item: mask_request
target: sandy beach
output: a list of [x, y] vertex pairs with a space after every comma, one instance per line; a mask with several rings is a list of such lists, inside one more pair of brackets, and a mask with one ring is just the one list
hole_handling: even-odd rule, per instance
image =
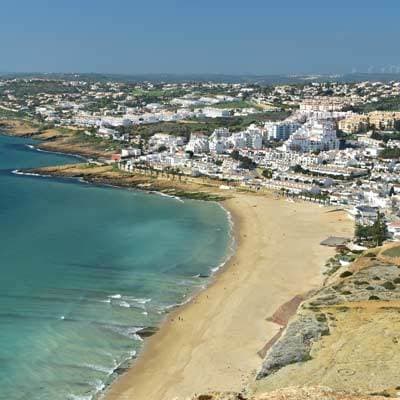
[[259, 196], [235, 194], [234, 198], [227, 200], [223, 205], [233, 214], [237, 244], [236, 253], [207, 289], [198, 294], [192, 302], [170, 314], [158, 333], [148, 340], [140, 356], [131, 369], [114, 383], [106, 394], [106, 400], [178, 400], [190, 398], [193, 394], [216, 390], [240, 391], [255, 375], [261, 364], [261, 357], [257, 354], [279, 331], [281, 326], [268, 320], [280, 306], [290, 301], [296, 296], [317, 288], [322, 284], [321, 267], [335, 251], [318, 244], [329, 235], [352, 236], [353, 222], [341, 211], [332, 212], [327, 208], [307, 203], [296, 203]]

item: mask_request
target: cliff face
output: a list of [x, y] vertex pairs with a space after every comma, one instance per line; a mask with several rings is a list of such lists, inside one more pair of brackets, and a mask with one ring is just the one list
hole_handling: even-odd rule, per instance
[[392, 397], [400, 395], [400, 376], [398, 372], [400, 364], [400, 271], [397, 260], [381, 255], [386, 251], [377, 251], [360, 258], [345, 271], [339, 271], [335, 279], [302, 304], [298, 312], [289, 324], [281, 339], [268, 352], [253, 388], [258, 393], [291, 386], [322, 385], [336, 390], [355, 391], [366, 394], [379, 394]]
[[375, 249], [360, 257], [348, 267], [343, 267], [328, 280], [327, 284], [301, 305], [296, 314], [290, 321], [279, 340], [268, 350], [263, 361], [255, 382], [248, 386], [243, 394], [225, 393], [216, 393], [195, 397], [196, 400], [351, 400], [394, 398], [400, 398], [400, 244], [396, 243], [381, 249]]

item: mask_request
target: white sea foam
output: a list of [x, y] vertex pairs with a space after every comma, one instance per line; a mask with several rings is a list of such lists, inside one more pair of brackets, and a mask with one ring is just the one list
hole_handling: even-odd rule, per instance
[[138, 341], [143, 342], [142, 336], [141, 338], [138, 334], [134, 334], [133, 337], [134, 339]]
[[142, 339], [136, 335], [137, 332], [143, 328], [139, 327], [123, 327], [111, 325], [105, 325], [104, 328], [125, 337], [136, 340]]
[[116, 294], [112, 295], [107, 296], [111, 299], [121, 299], [122, 297], [122, 295], [120, 294]]
[[94, 371], [101, 372], [106, 373], [104, 374], [111, 375], [114, 371], [115, 367], [110, 368], [105, 366], [93, 364], [86, 363], [88, 364], [82, 364], [82, 367], [90, 369]]
[[95, 393], [97, 393], [103, 390], [105, 387], [106, 386], [104, 382], [100, 380], [96, 380], [92, 382], [90, 382], [91, 386], [93, 386], [95, 390]]
[[146, 304], [150, 302], [151, 302], [152, 299], [150, 298], [137, 298], [127, 297], [127, 299], [140, 304]]
[[175, 308], [180, 307], [190, 302], [193, 298], [193, 296], [188, 296], [190, 297], [184, 298], [186, 299], [182, 302], [169, 305], [164, 307], [164, 311], [166, 311]]
[[[110, 295], [107, 300], [100, 300], [103, 302], [111, 303], [114, 305], [118, 305], [118, 306], [127, 308], [132, 307], [136, 307], [145, 308], [143, 307], [153, 299], [149, 298], [138, 298], [130, 296], [124, 296], [120, 294], [113, 294], [115, 295]], [[122, 300], [118, 302], [114, 300]]]
[[92, 400], [93, 396], [91, 395], [81, 395], [69, 394], [67, 397], [68, 400]]
[[33, 173], [23, 172], [17, 169], [12, 171], [12, 173], [16, 175], [28, 176], [43, 177], [51, 177], [48, 175]]
[[35, 150], [39, 152], [55, 154], [66, 156], [68, 156], [82, 159], [87, 160], [87, 158], [78, 154], [61, 152], [60, 151], [44, 150], [37, 147], [30, 145], [26, 145], [30, 148]]
[[223, 262], [218, 265], [217, 267], [211, 268], [211, 273], [214, 274], [217, 272], [231, 259], [235, 252], [236, 248], [236, 243], [234, 231], [234, 221], [231, 212], [224, 207], [221, 203], [217, 203], [219, 207], [221, 207], [227, 215], [229, 227], [229, 232], [230, 240], [229, 249], [227, 254], [226, 257]]
[[149, 191], [149, 193], [155, 194], [165, 197], [171, 198], [176, 200], [182, 203], [184, 203], [184, 200], [177, 196], [170, 195], [162, 192], [156, 191]]

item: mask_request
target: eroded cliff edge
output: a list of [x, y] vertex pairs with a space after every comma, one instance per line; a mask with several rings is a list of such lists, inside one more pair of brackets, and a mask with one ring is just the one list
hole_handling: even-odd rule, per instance
[[400, 243], [395, 243], [384, 247], [367, 251], [348, 266], [341, 268], [327, 280], [326, 285], [301, 304], [295, 316], [291, 318], [280, 338], [267, 352], [258, 373], [256, 381], [251, 383], [241, 394], [227, 393], [206, 395], [211, 397], [195, 397], [199, 400], [238, 399], [274, 400], [279, 399], [359, 399], [400, 398]]

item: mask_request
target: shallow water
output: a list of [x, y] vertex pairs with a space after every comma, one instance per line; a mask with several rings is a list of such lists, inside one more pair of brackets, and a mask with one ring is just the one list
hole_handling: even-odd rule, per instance
[[95, 186], [68, 180], [16, 175], [11, 172], [15, 169], [76, 162], [75, 158], [36, 151], [26, 145], [34, 143], [29, 140], [0, 136], [0, 399], [89, 399], [108, 382], [115, 368], [140, 349], [142, 342], [135, 333], [139, 327], [155, 326], [160, 322], [169, 306], [186, 300], [193, 291], [207, 283], [198, 274], [206, 275], [225, 260], [231, 243], [229, 221], [223, 209], [214, 203], [182, 201], [153, 194]]

